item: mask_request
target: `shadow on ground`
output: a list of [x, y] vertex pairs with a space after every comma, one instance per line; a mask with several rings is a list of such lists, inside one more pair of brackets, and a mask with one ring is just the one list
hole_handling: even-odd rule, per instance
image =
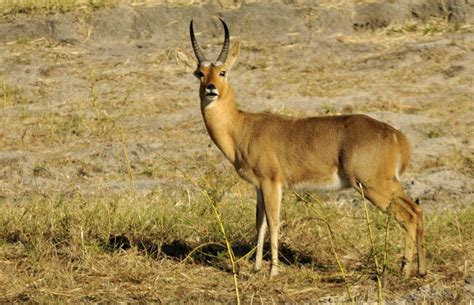
[[[188, 261], [207, 266], [215, 267], [227, 272], [232, 272], [232, 268], [229, 261], [226, 246], [218, 243], [205, 243], [200, 245], [196, 245], [179, 239], [160, 244], [150, 240], [142, 239], [136, 239], [132, 240], [128, 237], [123, 235], [112, 235], [109, 239], [108, 244], [104, 246], [109, 252], [124, 251], [129, 249], [135, 247], [145, 255], [155, 259], [164, 258], [169, 258], [184, 262]], [[283, 264], [297, 266], [311, 266], [316, 269], [323, 271], [327, 271], [327, 266], [308, 254], [295, 250], [283, 243], [279, 247], [279, 251], [280, 259]], [[254, 259], [253, 246], [248, 243], [242, 242], [231, 245], [234, 255], [237, 260], [247, 257], [250, 261]], [[270, 260], [270, 246], [268, 242], [264, 246], [264, 260]]]

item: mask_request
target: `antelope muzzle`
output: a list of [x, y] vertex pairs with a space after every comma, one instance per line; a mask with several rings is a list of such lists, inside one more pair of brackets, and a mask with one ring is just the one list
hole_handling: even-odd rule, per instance
[[218, 90], [214, 84], [208, 84], [206, 87], [205, 91], [205, 95], [206, 99], [211, 100], [215, 100], [218, 98], [219, 94]]

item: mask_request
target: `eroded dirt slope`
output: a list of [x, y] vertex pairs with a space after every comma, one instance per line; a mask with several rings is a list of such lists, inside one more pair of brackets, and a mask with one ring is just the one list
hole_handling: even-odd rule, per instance
[[[184, 168], [195, 166], [194, 160], [222, 160], [210, 142], [201, 121], [197, 97], [197, 84], [191, 74], [193, 65], [188, 37], [188, 21], [195, 17], [201, 43], [210, 56], [219, 51], [222, 35], [217, 19], [208, 17], [222, 15], [231, 27], [232, 40], [243, 40], [242, 55], [231, 77], [241, 108], [253, 111], [271, 111], [299, 115], [308, 115], [363, 112], [386, 121], [407, 133], [414, 146], [413, 162], [406, 179], [411, 194], [440, 208], [447, 202], [472, 203], [472, 111], [473, 33], [469, 22], [456, 26], [446, 23], [421, 24], [414, 16], [423, 13], [422, 6], [406, 6], [389, 16], [390, 5], [348, 7], [273, 5], [252, 4], [229, 10], [218, 5], [172, 7], [166, 6], [137, 7], [123, 6], [87, 14], [73, 13], [49, 16], [21, 16], [2, 22], [0, 66], [3, 84], [1, 175], [2, 198], [16, 198], [38, 188], [80, 189], [85, 192], [94, 192], [98, 187], [120, 191], [128, 186], [122, 143], [126, 145], [138, 188], [146, 192], [158, 187], [180, 187], [180, 178], [173, 176], [159, 155], [176, 160]], [[473, 17], [464, 13], [463, 20]], [[374, 30], [365, 31], [361, 24]]]

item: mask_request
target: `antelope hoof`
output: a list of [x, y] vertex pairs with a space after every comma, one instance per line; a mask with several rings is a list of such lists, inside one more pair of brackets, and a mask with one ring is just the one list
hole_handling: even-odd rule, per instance
[[426, 277], [427, 273], [426, 270], [418, 270], [417, 274], [418, 276], [418, 277], [422, 278]]
[[254, 264], [253, 269], [252, 267], [252, 272], [255, 273], [257, 273], [261, 271], [261, 266], [262, 268], [261, 264]]
[[270, 279], [271, 279], [275, 278], [278, 274], [279, 273], [279, 269], [278, 266], [274, 265], [272, 265], [271, 268], [270, 275]]
[[419, 262], [418, 267], [417, 273], [419, 277], [425, 277], [427, 275], [426, 266], [426, 265], [422, 263], [421, 265]]
[[408, 261], [404, 258], [402, 261], [401, 268], [401, 273], [403, 274], [403, 278], [407, 279], [408, 278], [410, 277], [411, 273], [411, 263], [407, 262]]

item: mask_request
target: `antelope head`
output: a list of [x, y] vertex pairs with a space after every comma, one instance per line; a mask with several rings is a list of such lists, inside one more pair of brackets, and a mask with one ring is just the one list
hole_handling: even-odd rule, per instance
[[197, 42], [193, 28], [193, 21], [190, 22], [190, 33], [192, 45], [197, 61], [197, 67], [194, 74], [200, 81], [200, 88], [199, 92], [200, 96], [202, 110], [213, 107], [220, 101], [229, 99], [233, 101], [233, 93], [227, 80], [229, 71], [239, 54], [240, 46], [240, 42], [236, 42], [229, 53], [229, 45], [230, 41], [228, 28], [225, 22], [221, 18], [220, 20], [223, 25], [225, 37], [222, 49], [216, 61], [211, 63], [203, 54]]

